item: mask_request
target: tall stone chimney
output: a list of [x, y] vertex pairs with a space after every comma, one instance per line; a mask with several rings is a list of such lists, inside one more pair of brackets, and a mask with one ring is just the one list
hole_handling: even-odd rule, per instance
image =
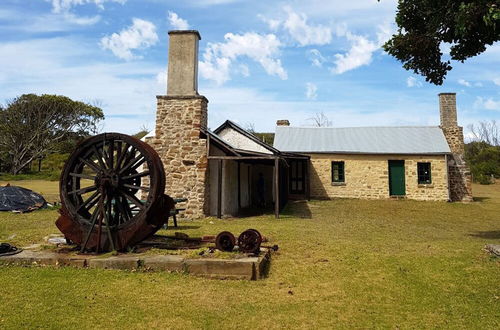
[[458, 126], [456, 100], [456, 93], [439, 93], [440, 120], [441, 124], [440, 126], [447, 141], [452, 154], [448, 158], [448, 176], [450, 195], [451, 201], [463, 201], [465, 202], [472, 201], [471, 178], [470, 171], [465, 161], [464, 152], [464, 142], [463, 127]]
[[201, 38], [198, 31], [188, 30], [169, 31], [168, 71], [167, 95], [183, 95], [188, 96], [198, 95], [198, 45]]
[[169, 31], [168, 72], [167, 95], [157, 96], [157, 107], [155, 137], [152, 144], [161, 157], [166, 173], [166, 193], [174, 198], [187, 198], [185, 216], [192, 218], [199, 218], [208, 213], [208, 178], [207, 141], [204, 132], [207, 126], [207, 109], [208, 101], [205, 97], [198, 94], [197, 86], [198, 72], [198, 43], [201, 38], [198, 31]]
[[290, 124], [289, 120], [277, 120], [276, 125], [279, 126], [290, 126]]

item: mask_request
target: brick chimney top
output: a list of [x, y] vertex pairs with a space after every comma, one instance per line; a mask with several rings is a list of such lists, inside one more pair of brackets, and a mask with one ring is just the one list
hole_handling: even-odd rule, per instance
[[198, 45], [201, 38], [199, 32], [195, 30], [176, 30], [168, 32], [169, 36], [168, 67], [167, 96], [194, 96], [198, 95]]
[[442, 127], [458, 127], [457, 118], [456, 97], [456, 93], [439, 93], [439, 97], [440, 119]]
[[279, 126], [290, 126], [290, 124], [289, 120], [277, 120], [276, 125]]

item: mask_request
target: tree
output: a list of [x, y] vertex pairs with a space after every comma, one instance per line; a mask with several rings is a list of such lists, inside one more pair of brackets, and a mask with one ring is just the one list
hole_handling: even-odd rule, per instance
[[311, 122], [312, 122], [312, 125], [316, 127], [328, 127], [332, 126], [332, 123], [328, 118], [323, 112], [317, 112], [313, 117], [306, 119]]
[[425, 77], [427, 81], [441, 86], [446, 75], [452, 68], [450, 60], [443, 60], [442, 45], [447, 44], [451, 45], [450, 57], [454, 60], [463, 62], [467, 59], [480, 54], [486, 50], [486, 46], [491, 45], [500, 39], [500, 9], [497, 0], [470, 0], [466, 1], [446, 0], [399, 0], [396, 18], [396, 22], [399, 28], [397, 33], [383, 46], [384, 50], [403, 63], [403, 67]]
[[471, 132], [473, 141], [480, 142], [485, 142], [489, 145], [496, 146], [500, 146], [500, 129], [497, 125], [495, 119], [490, 121], [480, 121], [477, 125], [471, 124], [468, 127], [469, 131]]
[[0, 149], [9, 155], [11, 174], [17, 174], [32, 161], [50, 151], [51, 147], [63, 139], [73, 134], [80, 136], [88, 136], [97, 132], [98, 124], [104, 117], [103, 111], [98, 107], [82, 102], [74, 101], [67, 97], [55, 95], [45, 95], [25, 94], [7, 103], [6, 107], [0, 107]]

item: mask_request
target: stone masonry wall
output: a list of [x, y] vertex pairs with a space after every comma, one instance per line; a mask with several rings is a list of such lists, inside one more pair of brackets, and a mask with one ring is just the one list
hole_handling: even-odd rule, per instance
[[451, 201], [458, 201], [469, 202], [473, 200], [472, 195], [472, 189], [471, 184], [472, 182], [470, 170], [465, 161], [464, 156], [464, 147], [463, 128], [458, 126], [452, 126], [448, 127], [441, 127], [443, 132], [453, 154], [448, 157], [450, 196]]
[[[389, 183], [388, 160], [405, 160], [406, 197], [410, 199], [421, 200], [448, 201], [448, 192], [446, 160], [444, 155], [432, 155], [424, 156], [402, 155], [398, 156], [390, 155], [357, 155], [335, 154], [310, 154], [311, 158], [311, 198], [333, 198], [342, 197], [347, 198], [380, 199], [389, 198]], [[331, 176], [331, 161], [345, 161], [345, 184], [333, 184]], [[430, 162], [432, 183], [427, 185], [418, 185], [417, 168], [417, 162]]]
[[188, 203], [178, 205], [178, 207], [185, 207], [186, 211], [180, 214], [190, 218], [199, 218], [207, 214], [209, 205], [208, 196], [208, 181], [207, 140], [201, 136], [202, 131], [207, 125], [207, 108], [208, 100], [202, 96], [157, 96], [156, 134], [151, 143], [160, 156], [162, 160], [166, 174], [166, 194], [174, 198], [188, 198]]

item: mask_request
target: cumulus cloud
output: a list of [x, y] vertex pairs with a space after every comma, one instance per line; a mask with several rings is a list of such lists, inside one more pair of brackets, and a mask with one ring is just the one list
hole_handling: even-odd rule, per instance
[[55, 13], [60, 13], [69, 12], [73, 7], [78, 6], [89, 4], [95, 4], [100, 10], [104, 9], [104, 4], [107, 2], [113, 2], [123, 4], [128, 0], [53, 0], [49, 0], [52, 4], [52, 11]]
[[489, 110], [500, 111], [500, 101], [497, 101], [492, 98], [489, 98], [477, 97], [475, 102], [474, 103], [474, 107], [477, 108]]
[[282, 22], [278, 19], [270, 19], [266, 17], [261, 14], [258, 14], [257, 17], [262, 21], [268, 25], [269, 29], [273, 30], [271, 31], [276, 31], [281, 25]]
[[172, 27], [173, 28], [177, 30], [187, 30], [189, 29], [189, 25], [187, 21], [187, 20], [180, 18], [175, 12], [169, 11], [168, 14], [168, 18], [169, 22]]
[[458, 82], [458, 84], [468, 87], [471, 87], [471, 83], [463, 79], [459, 79]]
[[288, 32], [293, 39], [298, 42], [300, 46], [315, 45], [325, 45], [330, 43], [332, 39], [332, 31], [329, 27], [321, 25], [314, 25], [308, 24], [306, 15], [296, 13], [288, 6], [284, 8], [288, 16], [283, 25], [284, 29]]
[[147, 48], [157, 43], [158, 39], [156, 32], [156, 28], [154, 24], [148, 21], [136, 18], [134, 18], [131, 26], [117, 33], [113, 33], [112, 35], [103, 37], [100, 42], [101, 48], [110, 50], [118, 57], [125, 60], [130, 60], [139, 57], [132, 53], [132, 50]]
[[318, 49], [312, 49], [308, 51], [307, 50], [306, 54], [308, 58], [311, 62], [313, 66], [320, 67], [322, 67], [323, 63], [325, 63], [327, 59], [324, 57]]
[[415, 78], [416, 77], [411, 76], [409, 78], [408, 76], [406, 83], [407, 83], [407, 87], [422, 87], [422, 82]]
[[346, 54], [334, 54], [334, 62], [335, 66], [331, 69], [333, 73], [340, 74], [371, 63], [374, 51], [375, 53], [391, 35], [391, 27], [388, 25], [378, 25], [377, 40], [369, 40], [367, 37], [354, 34], [347, 30], [347, 28], [343, 27], [337, 29], [337, 35], [345, 37], [350, 43], [350, 48]]
[[493, 79], [494, 84], [500, 86], [500, 77], [496, 78]]
[[225, 41], [220, 43], [208, 43], [203, 55], [203, 60], [199, 62], [199, 67], [201, 76], [206, 79], [215, 81], [219, 86], [230, 79], [230, 71], [232, 63], [241, 57], [246, 57], [260, 64], [268, 75], [277, 76], [283, 80], [287, 80], [287, 73], [283, 67], [279, 58], [280, 48], [282, 45], [278, 38], [273, 34], [263, 35], [251, 32], [239, 35], [240, 34], [227, 33], [224, 37]]
[[317, 97], [317, 86], [313, 83], [309, 82], [307, 83], [306, 84], [306, 95], [307, 99], [311, 100], [315, 100]]

